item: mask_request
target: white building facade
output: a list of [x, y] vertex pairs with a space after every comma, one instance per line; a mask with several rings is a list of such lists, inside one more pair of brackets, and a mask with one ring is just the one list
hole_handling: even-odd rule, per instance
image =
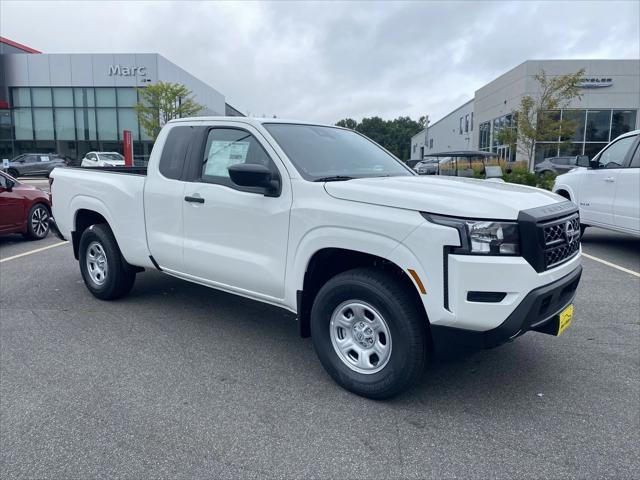
[[[640, 60], [529, 60], [519, 65], [476, 91], [473, 99], [449, 114], [412, 138], [412, 159], [420, 158], [420, 146], [425, 146], [424, 155], [451, 150], [478, 150], [495, 152], [503, 158], [511, 160], [523, 160], [522, 152], [514, 152], [506, 145], [500, 145], [496, 139], [496, 131], [513, 123], [512, 112], [517, 109], [523, 96], [528, 95], [535, 97], [538, 92], [538, 84], [534, 77], [542, 71], [551, 76], [570, 74], [585, 69], [581, 91], [582, 97], [571, 102], [569, 106], [556, 113], [564, 118], [569, 118], [576, 123], [577, 128], [569, 146], [560, 146], [560, 139], [539, 143], [536, 147], [534, 164], [547, 158], [562, 155], [594, 155], [612, 139], [625, 132], [639, 128], [640, 122]], [[460, 128], [466, 126], [466, 115], [470, 116], [470, 129]], [[457, 139], [452, 138], [456, 127]], [[434, 149], [425, 148], [433, 143]]]

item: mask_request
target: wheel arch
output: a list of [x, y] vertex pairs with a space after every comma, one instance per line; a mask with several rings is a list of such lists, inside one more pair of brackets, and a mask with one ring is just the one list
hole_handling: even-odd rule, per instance
[[340, 247], [323, 247], [313, 252], [305, 263], [305, 267], [303, 275], [296, 293], [297, 314], [298, 318], [300, 336], [305, 337], [310, 337], [310, 317], [312, 304], [321, 287], [331, 278], [338, 274], [355, 268], [368, 267], [379, 269], [397, 277], [404, 286], [411, 291], [417, 307], [423, 315], [428, 329], [429, 323], [427, 313], [420, 295], [421, 285], [416, 285], [408, 272], [387, 256], [382, 256], [359, 249]]

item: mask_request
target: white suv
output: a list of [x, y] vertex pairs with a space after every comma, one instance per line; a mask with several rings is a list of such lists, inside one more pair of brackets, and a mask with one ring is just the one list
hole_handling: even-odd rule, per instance
[[81, 163], [81, 167], [100, 167], [121, 166], [125, 166], [125, 159], [119, 152], [88, 152], [83, 159]]
[[578, 204], [580, 210], [581, 232], [588, 226], [595, 226], [640, 236], [640, 129], [619, 136], [609, 144], [591, 160], [587, 162], [586, 158], [579, 158], [578, 165], [586, 168], [577, 168], [556, 178], [553, 191]]

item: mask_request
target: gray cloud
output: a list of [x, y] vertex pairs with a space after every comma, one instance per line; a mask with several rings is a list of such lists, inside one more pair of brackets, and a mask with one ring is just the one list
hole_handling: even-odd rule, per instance
[[415, 118], [427, 113], [435, 120], [472, 97], [474, 90], [526, 59], [559, 58], [640, 58], [640, 2], [418, 2], [398, 3], [330, 2], [224, 3], [202, 2], [20, 2], [0, 1], [0, 34], [47, 52], [158, 52], [223, 92], [231, 104], [251, 114], [334, 122], [341, 118], [379, 115], [388, 119], [405, 114]]

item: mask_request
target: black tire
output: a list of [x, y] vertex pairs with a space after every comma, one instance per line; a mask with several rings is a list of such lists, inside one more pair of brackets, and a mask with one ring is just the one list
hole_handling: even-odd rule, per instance
[[[82, 234], [79, 244], [79, 260], [80, 270], [85, 284], [89, 291], [96, 297], [103, 300], [110, 300], [123, 297], [130, 292], [135, 282], [136, 270], [124, 260], [111, 229], [105, 223], [89, 226]], [[91, 246], [94, 257], [98, 257], [95, 250], [104, 252], [104, 261], [100, 265], [106, 265], [106, 271], [104, 275], [94, 274], [89, 273], [88, 251]], [[93, 265], [93, 272], [97, 267], [97, 260]], [[99, 275], [100, 282], [94, 279], [95, 275]]]
[[49, 234], [49, 224], [50, 212], [48, 207], [42, 203], [36, 203], [31, 208], [28, 214], [27, 221], [27, 231], [25, 237], [31, 240], [42, 240]]
[[19, 175], [19, 172], [14, 168], [9, 168], [7, 171], [8, 174], [12, 177], [17, 179]]
[[[319, 291], [314, 301], [311, 314], [311, 332], [314, 348], [322, 364], [332, 378], [344, 388], [356, 394], [373, 399], [384, 399], [397, 395], [415, 384], [424, 371], [428, 360], [429, 337], [426, 318], [421, 305], [397, 276], [374, 268], [358, 268], [337, 275], [329, 280]], [[349, 367], [338, 353], [332, 342], [331, 318], [335, 311], [351, 299], [369, 304], [385, 319], [390, 335], [390, 355], [387, 362], [381, 370], [370, 373], [360, 373]]]

